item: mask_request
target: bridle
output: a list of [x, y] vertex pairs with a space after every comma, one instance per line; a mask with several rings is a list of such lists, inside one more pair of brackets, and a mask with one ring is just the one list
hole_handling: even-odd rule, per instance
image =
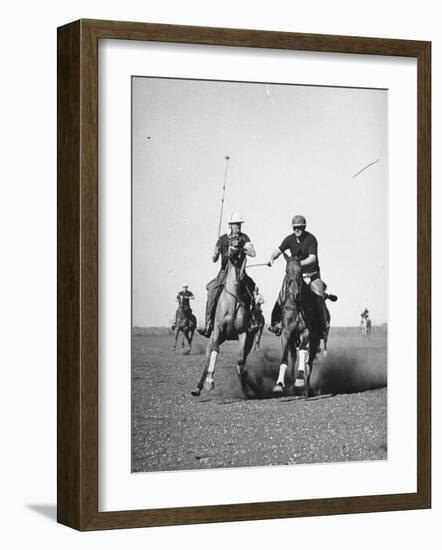
[[[287, 264], [286, 275], [286, 296], [284, 302], [283, 307], [287, 309], [297, 309], [301, 304], [301, 297], [302, 287], [303, 281], [301, 271], [293, 275], [288, 273], [288, 266]], [[288, 263], [296, 259], [288, 259]]]
[[[235, 304], [239, 303], [244, 306], [243, 301], [239, 298], [238, 293], [238, 288], [243, 278], [245, 271], [246, 262], [247, 258], [245, 254], [241, 261], [241, 265], [236, 265], [235, 261], [241, 260], [241, 254], [238, 250], [238, 252], [234, 252], [235, 256], [238, 255], [238, 257], [234, 259], [232, 258], [233, 254], [229, 254], [229, 258], [227, 270], [235, 269], [236, 278], [235, 287], [235, 293], [234, 293], [227, 289], [227, 286], [224, 286], [224, 291], [235, 299]], [[236, 304], [235, 307], [236, 310]]]

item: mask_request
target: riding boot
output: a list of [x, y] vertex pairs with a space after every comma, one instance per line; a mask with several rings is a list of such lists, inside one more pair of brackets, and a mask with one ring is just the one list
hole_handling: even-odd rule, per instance
[[209, 308], [210, 303], [208, 299], [206, 310], [205, 323], [204, 327], [197, 327], [197, 330], [199, 334], [207, 338], [209, 338], [212, 332], [212, 324], [211, 320], [212, 314], [211, 310]]
[[336, 295], [328, 293], [324, 293], [324, 299], [327, 300], [327, 299], [333, 302], [335, 302], [339, 299], [338, 298]]
[[316, 308], [318, 316], [320, 331], [321, 339], [324, 338], [327, 331], [327, 325], [328, 325], [326, 312], [325, 305], [325, 299], [320, 296], [315, 295], [316, 301]]
[[213, 326], [212, 325], [212, 318], [216, 305], [217, 293], [217, 289], [214, 287], [208, 287], [209, 291], [207, 297], [206, 309], [205, 318], [205, 323], [204, 327], [197, 328], [198, 333], [203, 336], [209, 338], [211, 334]]

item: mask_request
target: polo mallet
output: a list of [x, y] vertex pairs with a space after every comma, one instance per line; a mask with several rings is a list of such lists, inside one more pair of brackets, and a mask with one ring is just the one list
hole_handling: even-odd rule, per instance
[[[228, 161], [230, 160], [230, 156], [226, 154], [225, 158], [226, 162], [224, 178], [221, 201], [221, 205], [219, 222], [218, 235], [218, 240], [221, 234], [221, 228], [222, 222], [224, 201], [228, 169]], [[191, 391], [191, 395], [195, 396], [199, 396], [204, 385], [205, 380], [208, 372], [209, 363], [206, 359], [206, 364], [204, 369], [200, 380], [195, 389]]]
[[264, 266], [271, 267], [271, 266], [270, 262], [265, 262], [267, 263], [262, 263], [247, 265], [247, 269], [257, 267]]
[[221, 231], [222, 220], [225, 192], [227, 179], [228, 167], [228, 161], [230, 160], [230, 156], [226, 155], [228, 156], [225, 156], [226, 163], [224, 179], [223, 187], [222, 191], [221, 206], [219, 224], [218, 234], [218, 238], [220, 237]]

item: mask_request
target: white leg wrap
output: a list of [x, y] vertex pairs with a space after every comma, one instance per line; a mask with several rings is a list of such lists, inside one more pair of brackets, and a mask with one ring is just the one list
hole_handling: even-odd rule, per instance
[[211, 352], [208, 370], [208, 376], [209, 374], [212, 379], [214, 373], [216, 361], [217, 360], [218, 352], [214, 350]]
[[278, 380], [277, 379], [277, 384], [281, 383], [284, 388], [285, 386], [284, 380], [285, 378], [285, 373], [287, 369], [287, 364], [281, 364], [280, 366]]
[[299, 353], [299, 361], [298, 372], [303, 371], [301, 372], [305, 372], [305, 368], [307, 355], [307, 351], [305, 350], [299, 350], [298, 355]]

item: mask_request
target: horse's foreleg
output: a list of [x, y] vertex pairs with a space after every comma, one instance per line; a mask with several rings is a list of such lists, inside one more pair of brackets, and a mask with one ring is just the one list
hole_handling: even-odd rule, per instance
[[188, 340], [189, 348], [188, 352], [190, 353], [192, 346], [193, 338], [195, 329], [191, 329], [188, 334]]
[[298, 354], [299, 359], [298, 362], [298, 371], [297, 376], [295, 382], [295, 387], [305, 387], [306, 379], [308, 375], [309, 367], [307, 359], [308, 352], [306, 348], [302, 348], [304, 349], [299, 349]]
[[208, 345], [206, 353], [207, 369], [207, 373], [205, 382], [205, 386], [208, 391], [213, 390], [214, 386], [214, 378], [216, 362], [219, 352], [219, 348], [211, 338]]
[[273, 393], [278, 396], [282, 395], [285, 387], [285, 374], [288, 367], [288, 363], [289, 343], [290, 335], [287, 330], [283, 330], [281, 336], [282, 354], [278, 378], [276, 384], [273, 389]]
[[175, 339], [172, 349], [172, 351], [175, 351], [176, 349], [177, 342], [180, 331], [180, 330], [178, 327], [175, 332]]
[[260, 343], [262, 335], [263, 329], [262, 325], [261, 327], [259, 327], [257, 332], [256, 335], [256, 340], [255, 349], [260, 349]]
[[191, 344], [192, 342], [191, 337], [191, 333], [189, 330], [185, 330], [183, 334], [184, 334], [183, 339], [183, 348], [184, 346], [184, 336], [187, 341], [188, 347], [188, 349], [183, 353], [188, 354], [189, 354], [191, 350]]
[[[209, 379], [209, 390], [213, 389], [214, 383], [213, 379], [217, 355], [219, 351], [219, 346], [215, 346], [213, 339], [213, 333], [207, 345], [206, 351], [206, 355], [205, 366], [199, 382], [198, 383], [195, 389], [190, 392], [194, 396], [199, 396], [204, 385], [208, 377]], [[210, 377], [209, 376], [209, 369], [211, 370]]]
[[237, 372], [240, 379], [242, 388], [245, 393], [246, 389], [247, 371], [245, 366], [246, 358], [253, 344], [254, 339], [252, 335], [252, 337], [247, 338], [248, 333], [244, 332], [238, 335], [239, 347], [239, 351], [237, 361]]
[[320, 340], [319, 336], [315, 332], [311, 337], [309, 344], [309, 349], [308, 360], [306, 364], [305, 380], [304, 389], [304, 396], [308, 397], [313, 395], [310, 385], [310, 381], [313, 368], [313, 363], [316, 356], [316, 351], [318, 347]]
[[288, 375], [290, 380], [293, 380], [294, 385], [296, 381], [296, 369], [297, 353], [297, 349], [296, 340], [292, 337], [289, 343], [288, 363], [289, 367], [289, 373]]

